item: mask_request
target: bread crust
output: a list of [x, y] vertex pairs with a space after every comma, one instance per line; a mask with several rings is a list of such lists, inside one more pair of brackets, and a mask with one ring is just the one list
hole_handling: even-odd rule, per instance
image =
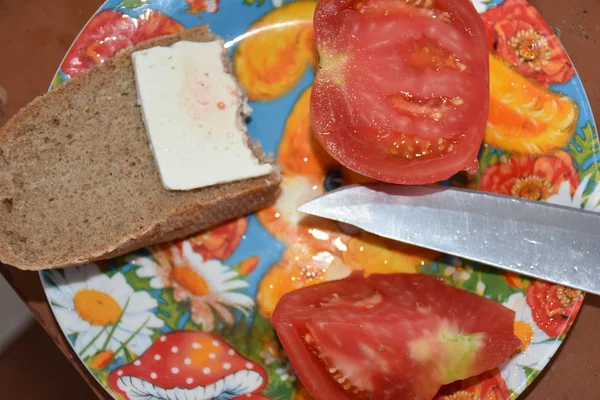
[[[71, 266], [113, 257], [150, 245], [181, 238], [231, 219], [245, 215], [272, 204], [278, 196], [280, 179], [278, 170], [267, 176], [183, 192], [172, 192], [163, 188], [148, 141], [136, 97], [131, 52], [158, 46], [167, 46], [182, 40], [202, 42], [216, 39], [205, 24], [174, 34], [153, 38], [121, 51], [102, 64], [93, 67], [34, 100], [20, 111], [0, 129], [0, 262], [27, 270], [38, 270]], [[259, 146], [253, 143], [253, 149], [263, 162], [267, 162]], [[103, 216], [112, 222], [105, 231], [101, 230]], [[109, 106], [114, 107], [114, 118], [103, 114]], [[126, 221], [120, 230], [114, 226], [118, 217]], [[146, 203], [138, 203], [141, 195], [149, 196]], [[128, 214], [139, 212], [139, 222]], [[108, 143], [103, 143], [103, 132], [108, 133]], [[79, 118], [84, 109], [88, 119]], [[130, 116], [119, 121], [119, 115]], [[39, 222], [39, 232], [33, 226]], [[77, 117], [82, 121], [70, 122]], [[97, 177], [106, 174], [105, 180]], [[70, 183], [71, 175], [77, 176]]]

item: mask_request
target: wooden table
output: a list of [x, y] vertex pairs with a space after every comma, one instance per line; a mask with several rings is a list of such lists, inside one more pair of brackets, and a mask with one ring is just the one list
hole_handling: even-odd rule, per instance
[[[8, 91], [9, 101], [0, 120], [0, 127], [20, 108], [37, 96], [46, 91], [58, 65], [76, 35], [100, 4], [102, 0], [0, 0], [0, 85]], [[583, 308], [566, 341], [549, 367], [527, 392], [524, 398], [538, 400], [564, 400], [600, 399], [600, 298], [591, 295], [586, 298]], [[596, 72], [600, 61], [600, 0], [532, 0], [560, 37], [584, 82], [593, 110], [600, 113], [600, 72]], [[87, 371], [72, 350], [60, 331], [45, 298], [37, 273], [23, 272], [0, 264], [0, 271], [30, 308], [36, 318], [98, 396], [103, 399], [110, 398]]]

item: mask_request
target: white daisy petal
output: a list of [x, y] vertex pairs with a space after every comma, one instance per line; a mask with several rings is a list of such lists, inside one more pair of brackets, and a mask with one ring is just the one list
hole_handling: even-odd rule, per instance
[[600, 211], [600, 186], [594, 183], [595, 187], [591, 194], [586, 199], [583, 195], [590, 184], [591, 174], [583, 178], [579, 184], [573, 196], [571, 198], [571, 186], [569, 180], [562, 183], [557, 194], [547, 199], [549, 203], [557, 204], [577, 208], [583, 208], [590, 211]]
[[89, 330], [91, 326], [88, 322], [84, 320], [78, 315], [76, 311], [67, 309], [60, 307], [55, 307], [53, 311], [56, 318], [58, 322], [63, 329], [66, 334], [70, 334], [84, 331]]
[[146, 311], [151, 310], [157, 307], [158, 305], [157, 301], [147, 292], [135, 292], [129, 297], [129, 301], [126, 312], [131, 313]]
[[92, 289], [103, 290], [105, 291], [109, 289], [110, 279], [104, 274], [100, 270], [99, 265], [92, 263], [82, 265], [77, 268], [82, 272], [83, 281], [86, 287]]
[[223, 271], [220, 275], [220, 279], [223, 281], [228, 281], [232, 279], [236, 278], [239, 276], [238, 272], [237, 272], [233, 270], [229, 270], [223, 269]]
[[124, 313], [123, 317], [118, 325], [122, 329], [131, 332], [138, 330], [141, 326], [147, 326], [147, 324], [150, 320], [150, 313], [137, 313], [133, 314], [129, 313]]
[[[94, 354], [99, 350], [106, 349], [115, 351], [121, 347], [122, 343], [127, 341], [129, 349], [140, 355], [151, 343], [152, 328], [164, 327], [164, 322], [152, 312], [157, 306], [157, 302], [148, 292], [136, 292], [127, 282], [124, 275], [118, 272], [110, 277], [100, 271], [99, 267], [93, 263], [87, 265], [66, 269], [64, 278], [54, 274], [55, 282], [61, 282], [60, 286], [47, 288], [48, 297], [51, 299], [56, 317], [64, 331], [69, 334], [77, 334], [74, 345], [75, 350], [83, 357]], [[73, 303], [74, 296], [78, 295], [78, 305], [86, 319], [82, 318], [74, 308]], [[106, 298], [106, 303], [95, 303], [104, 296], [108, 296], [113, 302]], [[91, 325], [87, 320], [106, 325]], [[69, 307], [57, 307], [56, 304], [63, 304]], [[113, 335], [109, 338], [109, 333], [114, 329]], [[122, 308], [117, 308], [115, 302]], [[115, 328], [111, 324], [117, 323]]]
[[596, 184], [595, 188], [594, 189], [588, 198], [585, 207], [586, 210], [598, 211], [599, 208], [600, 210], [600, 184]]
[[136, 275], [140, 277], [151, 277], [156, 276], [156, 270], [158, 267], [157, 265], [151, 257], [141, 256], [126, 258], [126, 262], [139, 266], [139, 267], [136, 271]]
[[552, 340], [551, 341], [540, 343], [533, 343], [528, 347], [526, 351], [519, 354], [514, 357], [514, 361], [518, 364], [523, 366], [527, 366], [531, 368], [539, 369], [543, 368], [560, 345], [560, 341]]
[[127, 347], [132, 351], [138, 356], [144, 353], [147, 349], [151, 347], [152, 343], [150, 336], [146, 335], [137, 335], [134, 339], [127, 344]]
[[521, 392], [527, 385], [527, 376], [523, 368], [518, 365], [514, 363], [509, 362], [508, 364], [504, 364], [501, 368], [501, 376], [505, 381], [508, 388], [516, 392]]
[[194, 252], [191, 243], [188, 241], [184, 241], [182, 247], [184, 257], [188, 259], [194, 266], [198, 265], [199, 266], [203, 266], [201, 265], [205, 262], [201, 254]]
[[50, 302], [58, 306], [70, 309], [74, 308], [73, 302], [73, 298], [74, 294], [72, 293], [68, 293], [62, 289], [68, 286], [64, 285], [60, 287], [53, 286], [45, 288], [46, 294]]
[[106, 329], [104, 332], [100, 333], [104, 327], [94, 326], [87, 330], [80, 333], [77, 337], [73, 346], [75, 350], [80, 357], [84, 358], [89, 355], [96, 353], [104, 344], [108, 336]]
[[581, 181], [578, 187], [573, 196], [573, 201], [572, 201], [574, 205], [581, 205], [583, 202], [583, 194], [588, 185], [590, 177], [590, 175], [588, 175]]
[[[85, 266], [79, 266], [71, 268], [67, 268], [63, 270], [65, 282], [64, 287], [71, 292], [74, 293], [82, 289], [87, 287], [86, 277], [84, 269], [85, 269]], [[60, 286], [63, 287], [63, 285]]]
[[247, 281], [239, 280], [233, 280], [231, 281], [225, 282], [221, 282], [216, 285], [215, 286], [218, 291], [228, 291], [247, 288], [249, 286]]
[[[121, 307], [125, 307], [125, 304], [127, 304], [134, 292], [133, 288], [127, 284], [125, 277], [122, 273], [117, 273], [111, 277], [109, 281], [109, 287], [105, 289], [107, 293], [111, 295], [120, 305]], [[131, 301], [129, 301], [128, 307], [131, 306]]]
[[46, 270], [48, 271], [44, 271], [45, 278], [46, 278], [52, 283], [56, 286], [66, 286], [67, 282], [60, 270]]
[[571, 187], [569, 181], [565, 181], [560, 185], [558, 193], [549, 197], [546, 201], [549, 203], [567, 206], [572, 206], [573, 204], [572, 199], [570, 195]]
[[244, 294], [235, 292], [225, 292], [220, 295], [230, 304], [233, 305], [238, 305], [243, 307], [250, 308], [254, 306], [254, 302], [252, 298]]
[[163, 282], [160, 278], [161, 277], [153, 277], [150, 282], [150, 286], [155, 289], [160, 289], [165, 288], [165, 286]]

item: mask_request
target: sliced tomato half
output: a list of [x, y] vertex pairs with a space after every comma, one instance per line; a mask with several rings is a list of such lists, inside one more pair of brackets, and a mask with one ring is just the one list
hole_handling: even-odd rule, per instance
[[272, 319], [279, 338], [294, 368], [305, 387], [316, 400], [368, 400], [432, 399], [442, 385], [482, 373], [499, 365], [519, 348], [521, 342], [514, 334], [514, 312], [498, 303], [472, 293], [446, 285], [436, 277], [414, 274], [373, 274], [366, 278], [360, 273], [355, 273], [345, 279], [317, 284], [285, 294], [276, 307]]
[[313, 130], [331, 155], [348, 168], [372, 178], [393, 183], [414, 184], [430, 183], [446, 179], [460, 170], [475, 171], [477, 166], [477, 154], [483, 139], [488, 112], [489, 72], [486, 34], [482, 20], [469, 0], [320, 0], [315, 10], [314, 27], [320, 61], [311, 95], [311, 111]]

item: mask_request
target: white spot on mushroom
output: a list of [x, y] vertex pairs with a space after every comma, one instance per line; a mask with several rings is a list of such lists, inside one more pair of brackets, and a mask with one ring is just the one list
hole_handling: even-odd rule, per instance
[[151, 378], [153, 379], [157, 379], [157, 374], [154, 372], [153, 371], [150, 375]]
[[246, 368], [250, 370], [254, 369], [253, 368], [253, 364], [249, 362], [247, 363], [246, 364]]
[[224, 362], [223, 367], [225, 370], [229, 370], [231, 368], [231, 364], [229, 363], [225, 363]]
[[155, 354], [154, 356], [154, 360], [158, 361], [162, 359], [161, 358], [160, 354]]
[[141, 362], [138, 358], [138, 360], [134, 361], [133, 365], [138, 366], [142, 365], [141, 364]]
[[202, 372], [206, 375], [210, 374], [211, 370], [210, 368], [206, 367], [204, 368], [203, 368]]
[[189, 385], [191, 385], [193, 382], [194, 381], [193, 378], [189, 377], [186, 379], [186, 383]]
[[213, 353], [210, 353], [209, 356], [210, 359], [215, 359], [216, 357], [217, 356]]
[[176, 346], [174, 346], [171, 348], [171, 352], [173, 353], [177, 353], [179, 350], [180, 349]]
[[228, 352], [229, 355], [231, 356], [235, 355], [235, 351], [233, 349], [229, 349]]
[[166, 339], [166, 335], [165, 337], [164, 335], [160, 337], [160, 341], [163, 342], [165, 342], [167, 338]]
[[118, 376], [122, 376], [123, 375], [123, 371], [122, 370], [118, 370], [117, 373]]
[[172, 369], [171, 367], [171, 372], [174, 374], [178, 374], [179, 372], [179, 368], [177, 367], [173, 367]]
[[184, 364], [189, 365], [191, 364], [192, 360], [189, 358], [187, 358], [184, 360]]
[[192, 348], [197, 349], [198, 349], [202, 348], [201, 344], [197, 343], [198, 342], [193, 342], [192, 344]]
[[218, 341], [214, 340], [212, 342], [213, 346], [218, 347], [220, 346], [220, 343]]

